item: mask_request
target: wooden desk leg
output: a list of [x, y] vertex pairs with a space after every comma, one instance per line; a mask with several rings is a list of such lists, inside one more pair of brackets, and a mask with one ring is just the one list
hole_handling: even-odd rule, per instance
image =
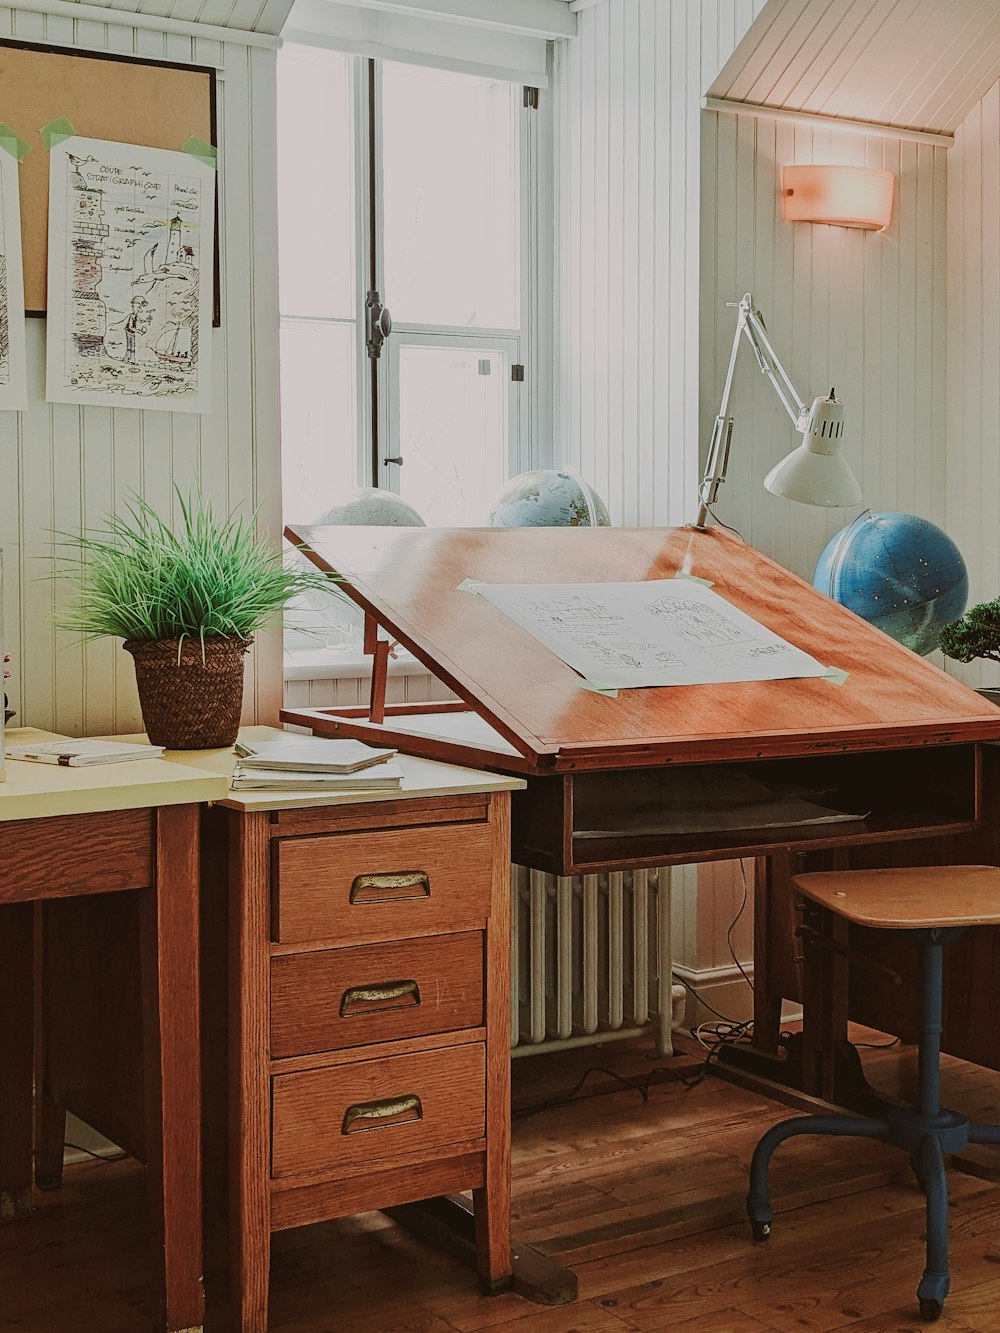
[[55, 921], [53, 915], [63, 904], [57, 898], [37, 903], [35, 940], [36, 954], [36, 998], [40, 996], [39, 1005], [43, 1012], [41, 1022], [36, 1023], [35, 1108], [35, 1134], [34, 1165], [35, 1183], [38, 1189], [52, 1191], [60, 1189], [63, 1182], [64, 1156], [66, 1133], [66, 1110], [51, 1095], [48, 1088], [46, 1040], [48, 1023], [46, 997], [49, 993], [47, 935]]
[[774, 857], [757, 857], [755, 861], [754, 920], [754, 1012], [753, 1043], [755, 1047], [770, 1052], [777, 1052], [780, 1032], [782, 1000], [780, 994], [775, 992], [770, 964], [772, 953], [772, 933], [774, 929], [774, 888], [775, 872]]
[[34, 905], [30, 902], [0, 906], [0, 1222], [27, 1215], [31, 1210], [32, 1150], [32, 1103], [34, 1024], [34, 929], [33, 925]]
[[230, 825], [230, 1033], [230, 1178], [229, 1221], [231, 1260], [230, 1279], [234, 1327], [241, 1333], [267, 1333], [270, 1245], [269, 1141], [270, 1137], [269, 1056], [269, 814], [258, 812], [233, 816]]
[[200, 1126], [200, 1069], [198, 943], [198, 852], [199, 806], [193, 805], [162, 807], [156, 813], [156, 888], [140, 891], [140, 936], [143, 1006], [144, 1090], [154, 1327], [167, 1333], [190, 1333], [203, 1327], [202, 1238]]
[[511, 1020], [510, 876], [510, 793], [491, 795], [491, 816], [493, 881], [491, 914], [486, 933], [485, 956], [486, 998], [486, 1137], [485, 1184], [473, 1193], [479, 1279], [483, 1290], [492, 1295], [513, 1286], [511, 1242], [511, 1069], [510, 1046]]

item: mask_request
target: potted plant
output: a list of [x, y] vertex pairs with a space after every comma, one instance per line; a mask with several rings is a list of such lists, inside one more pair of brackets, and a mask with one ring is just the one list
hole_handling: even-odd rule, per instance
[[[963, 617], [945, 627], [940, 636], [939, 646], [945, 655], [965, 664], [978, 658], [1000, 662], [1000, 598], [990, 602], [977, 604], [968, 610]], [[986, 687], [978, 691], [993, 703], [1000, 704], [1000, 687]]]
[[185, 498], [175, 486], [180, 517], [176, 532], [140, 497], [127, 503], [124, 515], [107, 517], [105, 534], [63, 534], [65, 543], [75, 548], [74, 568], [66, 572], [76, 583], [74, 598], [58, 627], [79, 632], [87, 639], [108, 635], [121, 638], [134, 663], [144, 724], [150, 743], [178, 749], [212, 748], [232, 744], [237, 735], [242, 705], [244, 658], [255, 632], [300, 591], [325, 585], [326, 576], [287, 568], [280, 553], [259, 541], [255, 534], [256, 511], [248, 516], [232, 511], [220, 518], [198, 492]]

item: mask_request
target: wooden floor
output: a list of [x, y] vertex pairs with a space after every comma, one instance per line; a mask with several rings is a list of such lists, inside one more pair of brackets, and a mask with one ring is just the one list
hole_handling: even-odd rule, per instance
[[[470, 1272], [377, 1214], [280, 1234], [273, 1241], [271, 1326], [275, 1333], [442, 1333], [505, 1329], [520, 1333], [620, 1333], [624, 1330], [702, 1330], [706, 1333], [757, 1333], [761, 1330], [920, 1330], [913, 1293], [922, 1267], [922, 1200], [901, 1153], [873, 1144], [804, 1140], [780, 1150], [772, 1177], [778, 1218], [769, 1244], [752, 1245], [742, 1211], [746, 1164], [758, 1134], [789, 1110], [713, 1077], [688, 1090], [675, 1082], [654, 1082], [647, 1104], [636, 1091], [608, 1092], [610, 1080], [596, 1079], [603, 1095], [517, 1120], [514, 1136], [515, 1234], [572, 1266], [580, 1278], [577, 1304], [548, 1310], [512, 1296], [480, 1298]], [[145, 1328], [143, 1170], [125, 1162], [71, 1167], [62, 1194], [42, 1196], [35, 1216], [0, 1229], [0, 1329], [30, 1333], [138, 1333]], [[1000, 1184], [952, 1173], [952, 1290], [939, 1329], [1000, 1331]], [[595, 1063], [635, 1076], [655, 1067], [646, 1044], [632, 1043], [515, 1062], [515, 1101], [522, 1106], [551, 1098]], [[949, 1104], [1000, 1123], [1000, 1076], [950, 1061], [945, 1079]], [[914, 1075], [913, 1051], [868, 1055], [873, 1081], [905, 1095]], [[210, 1330], [226, 1331], [224, 1270], [210, 1251], [206, 1276]]]

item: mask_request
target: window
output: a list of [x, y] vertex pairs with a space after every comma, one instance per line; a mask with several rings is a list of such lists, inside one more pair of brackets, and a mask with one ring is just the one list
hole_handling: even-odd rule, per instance
[[[504, 479], [537, 461], [528, 446], [528, 398], [519, 368], [531, 359], [524, 312], [533, 306], [523, 277], [535, 245], [524, 226], [531, 209], [532, 122], [521, 87], [484, 77], [364, 59], [321, 48], [287, 44], [278, 58], [279, 209], [283, 506], [287, 520], [312, 521], [359, 484], [397, 491], [432, 525], [480, 525]], [[371, 293], [391, 312], [392, 329], [375, 358], [369, 356]]]

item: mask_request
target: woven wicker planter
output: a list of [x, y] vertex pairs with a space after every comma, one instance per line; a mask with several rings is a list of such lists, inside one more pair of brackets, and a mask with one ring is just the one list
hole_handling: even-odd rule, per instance
[[177, 641], [125, 641], [123, 647], [133, 656], [143, 721], [150, 743], [173, 749], [216, 748], [231, 745], [237, 736], [242, 706], [244, 658], [252, 640], [235, 638], [206, 639], [204, 657], [199, 640], [184, 640], [179, 657]]

